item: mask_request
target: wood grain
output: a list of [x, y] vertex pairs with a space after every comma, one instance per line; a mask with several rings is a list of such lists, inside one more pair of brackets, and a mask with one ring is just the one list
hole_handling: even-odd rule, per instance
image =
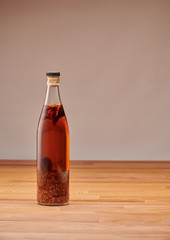
[[70, 204], [66, 206], [45, 206], [37, 205], [36, 198], [36, 182], [35, 161], [5, 160], [0, 160], [0, 240], [19, 240], [23, 239], [32, 240], [51, 240], [55, 239], [70, 240], [134, 240], [170, 240], [170, 161], [142, 161], [138, 162], [130, 161], [71, 161], [70, 198]]

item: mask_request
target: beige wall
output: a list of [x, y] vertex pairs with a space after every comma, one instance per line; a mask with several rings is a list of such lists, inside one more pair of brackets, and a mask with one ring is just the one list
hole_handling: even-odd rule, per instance
[[0, 130], [0, 158], [11, 159], [35, 159], [35, 139], [37, 123], [45, 96], [46, 84], [45, 71], [56, 70], [61, 71], [61, 95], [69, 123], [71, 138], [71, 159], [131, 160], [165, 160], [170, 159], [170, 37], [170, 1], [160, 0], [123, 0], [54, 0], [39, 1], [33, 0], [0, 0], [0, 75], [1, 79], [0, 98], [1, 107]]

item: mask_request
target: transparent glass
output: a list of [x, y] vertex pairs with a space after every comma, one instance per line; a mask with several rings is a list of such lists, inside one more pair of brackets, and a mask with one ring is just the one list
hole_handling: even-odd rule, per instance
[[62, 103], [61, 102], [59, 91], [59, 85], [52, 86], [48, 85], [47, 88], [45, 103], [42, 109], [38, 125], [37, 134], [37, 198], [38, 204], [47, 205], [64, 205], [68, 204], [69, 200], [69, 133], [67, 121]]

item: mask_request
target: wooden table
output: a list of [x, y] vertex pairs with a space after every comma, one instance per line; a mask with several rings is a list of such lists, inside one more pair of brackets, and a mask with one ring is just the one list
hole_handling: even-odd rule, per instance
[[46, 240], [127, 240], [151, 240], [170, 240], [170, 162], [157, 162], [107, 161], [71, 161], [71, 175], [70, 204], [66, 206], [45, 206], [37, 205], [36, 198], [36, 182], [35, 161], [14, 161], [0, 160], [0, 240], [33, 240], [37, 239]]

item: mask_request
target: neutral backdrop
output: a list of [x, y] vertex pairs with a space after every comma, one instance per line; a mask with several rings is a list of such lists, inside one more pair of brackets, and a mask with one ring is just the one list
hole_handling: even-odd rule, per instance
[[61, 71], [61, 84], [60, 88], [62, 100], [69, 123], [71, 144], [71, 159], [80, 160], [166, 160], [170, 159], [170, 50], [170, 0], [47, 0], [0, 0], [0, 7], [0, 102], [1, 106], [0, 123], [0, 159], [35, 159], [36, 148], [35, 143], [36, 131], [38, 120], [44, 100], [46, 91], [46, 71]]

